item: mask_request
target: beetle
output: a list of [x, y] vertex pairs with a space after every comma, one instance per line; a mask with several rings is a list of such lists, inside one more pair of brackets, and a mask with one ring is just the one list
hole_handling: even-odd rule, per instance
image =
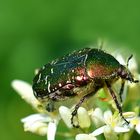
[[125, 120], [125, 122], [129, 123], [124, 117], [122, 113], [122, 108], [119, 102], [115, 93], [112, 88], [112, 84], [119, 79], [123, 80], [121, 86], [119, 94], [121, 102], [122, 101], [122, 97], [121, 97], [123, 92], [125, 81], [129, 81], [133, 83], [137, 83], [138, 81], [139, 80], [134, 80], [132, 73], [131, 73], [128, 68], [128, 63], [131, 58], [132, 58], [132, 54], [128, 59], [127, 64], [127, 66], [122, 65], [110, 54], [100, 49], [92, 48], [85, 48], [78, 51], [75, 51], [58, 59], [54, 60], [51, 62], [47, 64], [42, 67], [34, 78], [33, 81], [33, 86], [32, 86], [34, 94], [37, 99], [44, 104], [45, 104], [46, 109], [48, 112], [52, 112], [55, 110], [54, 103], [60, 101], [65, 100], [69, 100], [67, 99], [80, 95], [78, 94], [82, 95], [82, 96], [77, 104], [76, 104], [74, 109], [72, 113], [71, 122], [74, 128], [79, 126], [75, 125], [73, 121], [74, 117], [77, 115], [77, 111], [78, 109], [85, 100], [97, 93], [98, 90], [102, 88], [107, 87], [107, 88], [113, 99], [119, 112], [121, 117]]

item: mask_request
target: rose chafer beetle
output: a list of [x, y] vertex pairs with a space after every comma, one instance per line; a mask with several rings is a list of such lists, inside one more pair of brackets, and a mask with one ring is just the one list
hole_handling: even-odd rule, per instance
[[119, 102], [118, 101], [117, 97], [112, 89], [112, 84], [119, 79], [123, 80], [121, 86], [119, 94], [121, 102], [122, 101], [122, 97], [121, 96], [123, 92], [124, 86], [126, 80], [137, 84], [138, 80], [134, 80], [132, 73], [128, 70], [128, 63], [132, 56], [129, 57], [127, 62], [127, 66], [122, 65], [111, 55], [107, 53], [100, 49], [89, 48], [85, 48], [67, 55], [59, 59], [57, 59], [45, 65], [39, 70], [38, 74], [34, 77], [33, 82], [33, 89], [35, 97], [46, 106], [46, 110], [49, 112], [53, 112], [55, 108], [54, 107], [54, 103], [59, 101], [66, 100], [75, 96], [80, 96], [79, 102], [76, 104], [74, 109], [72, 113], [71, 122], [74, 127], [79, 127], [74, 124], [73, 120], [77, 113], [78, 108], [79, 108], [84, 101], [85, 100], [94, 95], [100, 89], [106, 87], [110, 93], [122, 118], [128, 123], [129, 123], [124, 117], [122, 113], [122, 108]]

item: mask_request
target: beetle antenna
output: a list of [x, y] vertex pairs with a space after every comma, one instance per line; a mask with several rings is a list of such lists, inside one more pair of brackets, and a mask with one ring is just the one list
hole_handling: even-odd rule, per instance
[[[131, 54], [127, 61], [127, 65], [126, 65], [128, 69], [129, 62], [133, 56], [132, 54]], [[139, 81], [140, 80], [136, 80], [132, 79], [133, 84], [134, 83], [138, 83]]]
[[131, 54], [127, 61], [127, 65], [126, 65], [128, 69], [129, 62], [133, 56], [132, 54]]

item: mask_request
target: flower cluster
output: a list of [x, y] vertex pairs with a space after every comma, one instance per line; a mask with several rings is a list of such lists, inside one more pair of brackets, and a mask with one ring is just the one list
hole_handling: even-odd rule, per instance
[[[130, 121], [130, 125], [125, 124], [125, 123], [117, 113], [111, 114], [113, 113], [109, 110], [108, 110], [104, 112], [99, 108], [97, 108], [94, 110], [87, 111], [85, 108], [81, 107], [78, 110], [77, 116], [77, 120], [82, 130], [89, 128], [93, 125], [95, 125], [96, 129], [90, 132], [86, 133], [80, 133], [79, 135], [79, 131], [75, 136], [75, 140], [96, 140], [98, 135], [103, 134], [107, 138], [105, 139], [110, 139], [117, 140], [118, 138], [118, 133], [120, 133], [129, 132], [130, 130], [135, 128], [135, 129], [140, 135], [140, 118], [136, 116], [137, 115], [133, 112], [127, 112], [122, 115], [124, 115], [126, 119]], [[39, 108], [40, 104], [36, 98], [34, 97], [32, 92], [31, 85], [19, 80], [14, 80], [12, 83], [13, 88], [20, 94], [25, 101], [29, 103], [32, 107], [36, 109], [39, 113], [35, 114], [33, 114], [27, 117], [22, 119], [21, 122], [24, 123], [24, 129], [25, 131], [29, 131], [33, 133], [36, 133], [43, 136], [46, 135], [48, 140], [54, 140], [58, 123], [59, 123], [60, 119], [62, 119], [68, 128], [73, 129], [74, 129], [71, 123], [71, 118], [72, 108], [70, 109], [64, 106], [60, 106], [59, 111], [59, 115], [58, 113], [55, 117], [51, 117], [43, 111], [39, 112]], [[111, 139], [110, 137], [111, 134]]]

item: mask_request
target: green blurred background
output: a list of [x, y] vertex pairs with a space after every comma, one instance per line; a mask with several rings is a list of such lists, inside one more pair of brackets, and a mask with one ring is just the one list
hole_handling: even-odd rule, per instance
[[24, 132], [20, 119], [34, 112], [29, 105], [26, 104], [16, 93], [11, 87], [11, 81], [14, 79], [21, 79], [31, 83], [34, 75], [34, 70], [44, 64], [73, 50], [85, 47], [89, 45], [96, 45], [99, 38], [107, 38], [111, 44], [121, 44], [120, 48], [116, 48], [117, 50], [124, 46], [124, 48], [137, 56], [137, 60], [139, 63], [140, 47], [140, 2], [127, 0], [118, 1], [106, 0], [74, 0], [76, 1], [61, 0], [57, 1], [53, 0], [4, 0], [0, 0], [0, 66], [1, 64], [0, 73], [0, 140], [13, 140], [17, 139], [36, 140], [40, 139], [44, 140], [46, 138], [29, 133]]

